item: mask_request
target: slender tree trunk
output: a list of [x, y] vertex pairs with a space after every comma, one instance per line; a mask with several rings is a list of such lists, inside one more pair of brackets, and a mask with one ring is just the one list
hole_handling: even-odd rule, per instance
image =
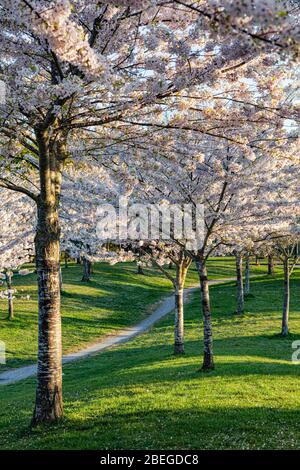
[[39, 312], [38, 327], [39, 331], [38, 340], [38, 358], [36, 399], [34, 412], [31, 425], [37, 425], [41, 423], [57, 421], [63, 414], [62, 387], [62, 355], [61, 332], [60, 295], [60, 232], [58, 212], [58, 208], [61, 179], [61, 167], [59, 161], [50, 149], [48, 132], [38, 129], [36, 133], [40, 154], [40, 180], [41, 192], [37, 202], [37, 226], [35, 240], [37, 277], [38, 283], [38, 302]]
[[13, 320], [14, 318], [14, 311], [13, 298], [13, 294], [11, 293], [9, 293], [8, 298], [8, 318], [9, 320]]
[[13, 302], [12, 283], [12, 275], [8, 273], [5, 274], [6, 278], [6, 282], [8, 291], [8, 318], [9, 320], [13, 320], [14, 318], [14, 307]]
[[82, 261], [81, 258], [82, 257], [77, 257], [76, 262], [79, 266], [80, 265]]
[[212, 330], [211, 313], [208, 278], [207, 275], [207, 271], [205, 263], [202, 259], [197, 262], [197, 266], [199, 275], [201, 290], [202, 313], [203, 317], [204, 335], [204, 353], [202, 369], [204, 371], [208, 371], [214, 369], [213, 348]]
[[140, 275], [144, 275], [144, 272], [141, 264], [141, 260], [142, 254], [140, 248], [138, 251], [137, 269], [137, 274]]
[[246, 295], [250, 294], [250, 257], [248, 256], [246, 257], [245, 270], [245, 293]]
[[61, 295], [63, 291], [63, 280], [61, 267], [60, 265], [59, 272], [60, 290]]
[[83, 273], [82, 282], [89, 282], [91, 279], [91, 263], [88, 259], [84, 258], [83, 261]]
[[290, 279], [289, 266], [289, 262], [288, 258], [285, 258], [283, 263], [284, 267], [284, 296], [283, 305], [282, 326], [282, 333], [281, 331], [282, 336], [287, 336], [289, 332], [288, 324], [289, 316], [290, 291]]
[[142, 267], [139, 262], [137, 265], [137, 274], [140, 275], [144, 275], [144, 272]]
[[274, 273], [274, 260], [272, 255], [269, 255], [268, 258], [268, 275], [273, 275]]
[[236, 267], [237, 287], [237, 307], [236, 312], [237, 314], [241, 314], [244, 310], [244, 293], [243, 284], [242, 263], [242, 256], [238, 253], [236, 256]]
[[174, 354], [178, 355], [184, 353], [184, 311], [183, 290], [183, 286], [179, 284], [176, 286], [175, 295], [175, 318], [174, 341]]
[[174, 340], [174, 353], [175, 355], [184, 353], [184, 285], [187, 271], [187, 267], [185, 266], [184, 261], [177, 264], [176, 269], [175, 294], [175, 317]]
[[64, 257], [64, 266], [67, 270], [68, 266], [68, 254], [65, 250]]

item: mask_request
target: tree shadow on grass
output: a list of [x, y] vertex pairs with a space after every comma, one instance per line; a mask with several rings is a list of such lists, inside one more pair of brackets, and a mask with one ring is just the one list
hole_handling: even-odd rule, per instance
[[[91, 281], [86, 283], [81, 283], [82, 273], [82, 267], [71, 271], [67, 269], [63, 269], [63, 279], [67, 284], [84, 285], [89, 286], [93, 282], [97, 284], [97, 287], [108, 284], [111, 284], [114, 280], [121, 284], [141, 285], [147, 282], [147, 278], [151, 279], [154, 278], [160, 278], [165, 280], [164, 276], [157, 270], [153, 269], [144, 269], [145, 276], [137, 275], [136, 269], [137, 269], [135, 264], [128, 264], [120, 265], [117, 267], [104, 263], [94, 265]], [[153, 284], [149, 283], [152, 287]]]
[[[169, 407], [173, 409], [161, 408], [144, 410], [140, 409], [128, 413], [123, 409], [102, 414], [98, 413], [91, 418], [77, 421], [73, 419], [66, 421], [67, 431], [67, 436], [63, 443], [56, 443], [56, 445], [73, 448], [74, 442], [73, 431], [78, 433], [83, 437], [77, 444], [80, 448], [141, 449], [156, 449], [160, 450], [169, 449], [227, 449], [260, 448], [279, 449], [300, 447], [300, 433], [298, 424], [300, 416], [299, 409], [286, 410], [263, 407], [227, 407], [207, 408], [199, 406], [176, 408], [176, 403]], [[285, 438], [281, 438], [284, 432]]]
[[141, 297], [142, 300], [145, 296], [145, 294], [150, 297], [154, 293], [162, 294], [172, 292], [171, 288], [167, 286], [156, 286], [146, 283], [142, 285], [132, 285], [129, 283], [123, 286], [110, 284], [106, 285], [101, 285], [91, 280], [86, 286], [82, 286], [84, 290], [84, 288], [95, 289], [88, 294], [81, 292], [70, 292], [64, 291], [63, 295], [63, 299], [75, 299], [82, 303], [86, 303], [103, 300], [103, 293], [109, 294], [106, 298], [116, 298], [120, 297], [128, 301], [132, 296], [133, 291], [134, 293], [134, 297]]
[[66, 418], [59, 424], [53, 427], [45, 427], [35, 430], [22, 427], [17, 430], [14, 439], [18, 441], [21, 450], [26, 437], [26, 448], [45, 449], [99, 450], [104, 449], [116, 450], [120, 449], [151, 449], [155, 450], [176, 449], [212, 450], [225, 449], [300, 449], [300, 431], [299, 427], [300, 413], [299, 408], [278, 408], [252, 405], [244, 407], [231, 405], [224, 406], [220, 402], [214, 406], [207, 405], [202, 401], [185, 404], [173, 397], [174, 402], [166, 401], [164, 405], [155, 402], [137, 403], [127, 393], [119, 402], [119, 406], [111, 405], [105, 401], [105, 405], [84, 412], [81, 418], [72, 417], [74, 408], [72, 404], [66, 403]]
[[[15, 439], [20, 440], [18, 445], [22, 448], [24, 436], [30, 441], [25, 445], [33, 448], [82, 449], [138, 449], [151, 448], [155, 449], [248, 448], [291, 448], [300, 446], [299, 422], [300, 411], [297, 405], [284, 409], [279, 388], [272, 396], [272, 378], [283, 378], [291, 377], [296, 393], [299, 381], [300, 368], [283, 360], [280, 350], [256, 347], [261, 342], [270, 344], [274, 342], [264, 336], [219, 339], [215, 341], [216, 370], [207, 374], [198, 372], [201, 362], [201, 341], [186, 341], [187, 354], [181, 357], [171, 356], [171, 347], [164, 342], [165, 336], [161, 338], [164, 328], [159, 326], [160, 333], [152, 339], [145, 337], [142, 345], [133, 343], [122, 348], [109, 350], [92, 357], [64, 367], [64, 379], [66, 419], [56, 427], [39, 431], [28, 431], [29, 409], [27, 402]], [[28, 390], [33, 395], [35, 378], [6, 388], [8, 396], [18, 391], [28, 397]], [[270, 396], [265, 389], [266, 385], [270, 388]], [[254, 405], [257, 397], [260, 404]]]
[[[114, 349], [104, 352], [99, 355], [78, 362], [75, 369], [72, 365], [65, 367], [65, 375], [70, 383], [75, 387], [80, 382], [82, 377], [88, 377], [90, 388], [93, 396], [93, 383], [97, 390], [100, 386], [102, 390], [115, 386], [119, 389], [131, 386], [145, 387], [161, 383], [177, 383], [181, 381], [189, 381], [189, 389], [197, 388], [201, 382], [212, 378], [217, 381], [221, 378], [231, 377], [233, 379], [254, 376], [261, 376], [261, 378], [272, 376], [289, 376], [299, 379], [300, 373], [300, 368], [282, 357], [277, 350], [271, 357], [270, 352], [257, 351], [253, 349], [244, 351], [245, 345], [241, 342], [238, 350], [234, 351], [229, 347], [230, 351], [224, 350], [224, 340], [216, 344], [216, 369], [208, 374], [200, 372], [202, 357], [198, 350], [199, 342], [187, 342], [187, 354], [179, 358], [171, 353], [172, 349], [164, 344], [146, 345], [142, 347], [127, 347], [123, 349]], [[87, 399], [90, 394], [86, 394]]]

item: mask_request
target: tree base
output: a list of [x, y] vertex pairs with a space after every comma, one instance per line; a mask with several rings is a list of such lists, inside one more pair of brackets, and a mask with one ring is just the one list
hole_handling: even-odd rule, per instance
[[202, 367], [200, 370], [203, 372], [207, 372], [211, 371], [215, 369], [213, 355], [212, 353], [206, 354], [205, 352], [204, 354]]
[[34, 416], [31, 421], [30, 426], [31, 428], [35, 428], [39, 426], [45, 425], [49, 425], [53, 424], [54, 425], [61, 421], [63, 417], [63, 415], [59, 416], [52, 416], [45, 415], [41, 416]]
[[250, 293], [246, 293], [245, 296], [245, 300], [251, 299], [256, 297], [255, 296], [255, 295], [249, 292]]
[[200, 372], [209, 372], [215, 370], [215, 368], [214, 364], [210, 365], [203, 365], [200, 370]]
[[142, 267], [139, 265], [137, 268], [136, 274], [139, 275], [145, 275], [145, 274]]
[[32, 428], [45, 424], [54, 424], [59, 422], [63, 417], [63, 408], [62, 401], [61, 403], [57, 403], [54, 409], [45, 410], [41, 410], [37, 411], [37, 407], [34, 411], [34, 414], [31, 421], [31, 426]]
[[172, 354], [176, 355], [180, 355], [185, 354], [184, 347], [183, 345], [175, 345], [174, 348], [174, 353]]
[[290, 334], [288, 330], [282, 330], [280, 336], [285, 338], [289, 336], [290, 336]]
[[54, 424], [59, 422], [63, 417], [63, 412], [62, 408], [59, 407], [58, 409], [54, 411], [44, 412], [40, 412], [36, 413], [36, 411], [35, 411], [31, 421], [31, 426], [32, 428], [45, 424]]
[[46, 424], [52, 424], [57, 422], [62, 419], [63, 415], [63, 407], [62, 390], [56, 386], [54, 390], [40, 389], [37, 393], [35, 406], [33, 415], [31, 423], [31, 427], [35, 427], [39, 425]]

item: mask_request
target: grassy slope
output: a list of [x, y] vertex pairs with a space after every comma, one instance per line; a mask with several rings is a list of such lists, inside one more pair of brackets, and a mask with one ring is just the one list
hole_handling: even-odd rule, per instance
[[[156, 272], [147, 270], [147, 276], [136, 275], [136, 267], [132, 264], [113, 266], [105, 264], [97, 264], [94, 268], [93, 280], [86, 284], [80, 282], [82, 267], [73, 265], [63, 270], [64, 290], [62, 298], [63, 348], [65, 352], [77, 350], [102, 337], [119, 329], [135, 323], [142, 319], [151, 310], [150, 306], [159, 300], [170, 291], [170, 283]], [[37, 296], [35, 275], [28, 276], [16, 276], [13, 281], [18, 290], [18, 298], [15, 302], [15, 319], [11, 321], [6, 320], [6, 301], [0, 301], [0, 339], [6, 343], [7, 349], [7, 366], [0, 366], [0, 371], [6, 368], [17, 367], [33, 362], [36, 358], [37, 342]], [[32, 296], [29, 301], [19, 297], [28, 295]]]
[[291, 327], [293, 338], [279, 339], [282, 282], [278, 277], [261, 279], [253, 283], [253, 296], [247, 300], [246, 313], [240, 317], [233, 315], [235, 294], [233, 283], [211, 288], [214, 317], [215, 351], [217, 368], [213, 373], [203, 374], [198, 371], [201, 362], [200, 317], [197, 295], [186, 310], [186, 353], [184, 357], [176, 358], [171, 355], [172, 327], [172, 314], [162, 321], [148, 333], [127, 344], [65, 368], [64, 387], [66, 419], [53, 429], [29, 431], [28, 427], [33, 405], [35, 379], [0, 389], [0, 448], [37, 449], [148, 449], [247, 449], [300, 448], [300, 431], [299, 427], [300, 409], [300, 367], [291, 363], [291, 339], [300, 339], [299, 292], [299, 275], [295, 274], [292, 284]]
[[[136, 274], [136, 268], [134, 264], [125, 264], [113, 266], [105, 264], [97, 264], [94, 268], [93, 280], [87, 284], [80, 283], [82, 267], [73, 264], [67, 269], [63, 269], [64, 291], [62, 298], [63, 336], [63, 346], [64, 352], [73, 352], [119, 329], [136, 323], [144, 318], [146, 314], [152, 311], [151, 307], [165, 295], [171, 291], [171, 283], [158, 271], [145, 269], [146, 276], [140, 276]], [[6, 343], [7, 351], [7, 362], [6, 366], [0, 365], [0, 371], [28, 364], [36, 360], [37, 342], [37, 296], [35, 275], [28, 276], [17, 276], [13, 279], [18, 292], [18, 298], [15, 302], [15, 320], [10, 322], [6, 319], [7, 313], [6, 301], [0, 301], [0, 339]], [[225, 260], [210, 260], [211, 278], [234, 276], [234, 267], [233, 260], [229, 258]], [[198, 279], [195, 269], [191, 269], [186, 285], [198, 285]], [[265, 266], [255, 267], [256, 271], [265, 270]], [[29, 294], [30, 300], [20, 299]]]

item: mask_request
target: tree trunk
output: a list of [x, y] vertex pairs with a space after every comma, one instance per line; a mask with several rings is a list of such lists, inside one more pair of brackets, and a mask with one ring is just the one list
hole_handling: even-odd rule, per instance
[[13, 302], [12, 283], [12, 275], [8, 273], [5, 274], [6, 278], [6, 282], [8, 291], [8, 318], [9, 320], [13, 320], [14, 318], [14, 307]]
[[204, 335], [204, 353], [202, 369], [204, 371], [208, 371], [214, 369], [213, 348], [212, 332], [211, 313], [209, 291], [209, 287], [206, 267], [205, 263], [202, 259], [197, 262], [197, 266], [199, 275], [201, 290], [202, 313], [203, 317]]
[[63, 291], [63, 283], [62, 270], [60, 265], [59, 269], [59, 273], [60, 289], [60, 293], [64, 292]]
[[175, 295], [175, 317], [174, 340], [174, 354], [184, 354], [184, 292], [184, 285], [187, 271], [188, 267], [184, 264], [185, 262], [183, 259], [176, 267]]
[[68, 266], [68, 254], [65, 250], [64, 257], [64, 266], [67, 270]]
[[52, 209], [41, 202], [38, 208], [38, 225], [35, 239], [36, 257], [36, 262], [38, 282], [39, 310], [38, 368], [37, 375], [37, 383], [36, 402], [32, 424], [35, 425], [44, 422], [55, 421], [61, 417], [63, 413], [62, 392], [62, 357], [61, 334], [60, 295], [60, 255], [58, 214], [56, 209]]
[[39, 311], [38, 324], [38, 354], [36, 399], [34, 412], [31, 425], [37, 425], [41, 423], [57, 421], [63, 414], [62, 387], [62, 354], [61, 331], [60, 296], [60, 232], [58, 210], [59, 198], [61, 183], [61, 161], [54, 151], [54, 145], [58, 153], [63, 149], [59, 147], [58, 136], [51, 147], [49, 133], [42, 128], [37, 128], [36, 133], [40, 156], [39, 162], [40, 166], [40, 183], [41, 191], [37, 201], [37, 226], [35, 240], [37, 277], [38, 287], [38, 307]]
[[83, 261], [83, 273], [82, 282], [89, 282], [91, 279], [91, 263], [88, 259], [84, 258]]
[[184, 312], [183, 289], [183, 285], [177, 285], [175, 292], [175, 318], [174, 341], [174, 354], [176, 355], [184, 353]]
[[137, 265], [137, 274], [140, 275], [144, 275], [144, 272], [142, 267], [139, 262]]
[[257, 255], [255, 259], [256, 265], [257, 266], [259, 266], [260, 265], [259, 258]]
[[250, 257], [248, 256], [246, 257], [245, 270], [245, 293], [246, 295], [250, 294]]
[[274, 262], [273, 257], [274, 256], [270, 255], [268, 257], [268, 275], [273, 275], [274, 273]]
[[242, 256], [238, 253], [236, 256], [236, 267], [237, 287], [237, 307], [236, 312], [237, 314], [241, 314], [244, 310], [244, 293], [243, 284], [242, 263]]
[[283, 305], [282, 326], [282, 333], [281, 331], [282, 336], [287, 336], [289, 332], [288, 324], [289, 316], [290, 291], [290, 283], [289, 262], [288, 258], [285, 258], [283, 263], [284, 267], [284, 298]]

